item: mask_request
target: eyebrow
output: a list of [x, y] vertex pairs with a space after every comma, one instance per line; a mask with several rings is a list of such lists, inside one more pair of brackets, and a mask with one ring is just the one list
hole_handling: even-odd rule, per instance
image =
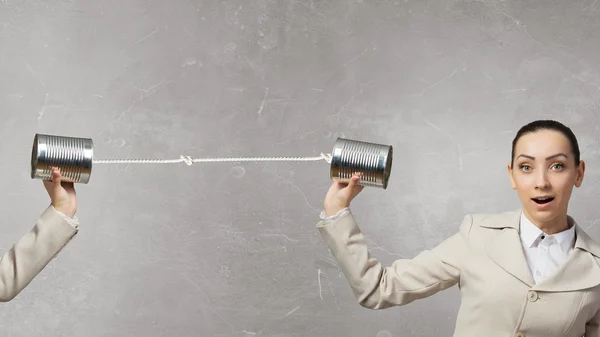
[[[567, 155], [562, 153], [559, 153], [545, 158], [546, 161], [553, 159], [557, 157], [562, 156], [568, 159], [568, 157]], [[529, 158], [527, 159], [535, 160], [535, 157], [523, 154], [522, 154], [517, 157], [517, 158], [522, 157]]]

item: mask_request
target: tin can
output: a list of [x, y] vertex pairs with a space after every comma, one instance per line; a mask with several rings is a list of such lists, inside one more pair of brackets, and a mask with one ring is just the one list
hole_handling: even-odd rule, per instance
[[93, 141], [89, 138], [81, 138], [51, 135], [45, 134], [35, 134], [31, 156], [31, 179], [37, 178], [44, 180], [51, 180], [52, 167], [60, 168], [63, 182], [83, 183], [87, 184], [91, 176], [93, 157]]
[[393, 154], [393, 147], [389, 145], [385, 145], [342, 138], [338, 138], [334, 145], [330, 168], [330, 177], [333, 181], [338, 182], [348, 183], [355, 172], [361, 173], [360, 185], [386, 189], [388, 184], [391, 173]]

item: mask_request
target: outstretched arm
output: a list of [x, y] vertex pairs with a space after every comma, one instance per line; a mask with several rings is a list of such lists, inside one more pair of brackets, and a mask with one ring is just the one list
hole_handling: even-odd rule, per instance
[[75, 216], [77, 205], [73, 183], [63, 183], [60, 171], [54, 167], [52, 174], [51, 181], [43, 181], [44, 186], [51, 200], [51, 204], [41, 215], [33, 228], [16, 242], [0, 259], [0, 303], [9, 301], [19, 294], [48, 263], [53, 259], [78, 231], [79, 222]]
[[464, 218], [458, 233], [447, 239], [431, 250], [425, 250], [412, 259], [397, 259], [390, 267], [385, 267], [369, 253], [364, 236], [361, 232], [351, 212], [345, 211], [342, 216], [331, 222], [321, 221], [318, 225], [319, 230], [344, 274], [361, 305], [371, 309], [380, 309], [407, 304], [418, 299], [424, 298], [455, 285], [459, 280], [462, 262], [467, 253], [467, 240], [472, 224], [472, 217], [469, 215]]
[[7, 302], [11, 300], [22, 291], [45, 266], [52, 260], [77, 232], [76, 220], [70, 222], [51, 205], [41, 215], [38, 219], [34, 227], [14, 244], [0, 259], [0, 302]]

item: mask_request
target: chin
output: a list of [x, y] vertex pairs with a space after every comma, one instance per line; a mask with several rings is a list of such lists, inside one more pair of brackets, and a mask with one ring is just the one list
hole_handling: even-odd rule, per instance
[[528, 207], [527, 211], [530, 216], [537, 222], [550, 222], [560, 217], [564, 216], [563, 212], [561, 210], [557, 209], [546, 209], [542, 210], [534, 208], [533, 209], [529, 208]]
[[530, 216], [537, 222], [549, 222], [557, 218], [558, 214], [554, 212], [543, 212], [535, 211], [531, 212], [530, 210]]

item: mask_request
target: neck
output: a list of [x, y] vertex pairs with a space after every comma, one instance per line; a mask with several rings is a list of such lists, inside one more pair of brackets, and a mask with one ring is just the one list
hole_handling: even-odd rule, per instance
[[536, 220], [525, 211], [525, 216], [537, 227], [545, 233], [550, 235], [562, 232], [570, 228], [570, 224], [568, 223], [568, 219], [566, 214], [562, 214], [551, 219], [545, 221], [541, 220]]

